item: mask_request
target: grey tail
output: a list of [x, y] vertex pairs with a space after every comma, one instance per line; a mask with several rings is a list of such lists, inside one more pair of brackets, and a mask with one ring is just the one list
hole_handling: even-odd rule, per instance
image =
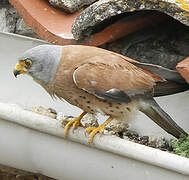
[[172, 135], [177, 138], [179, 138], [181, 134], [188, 135], [182, 128], [178, 126], [174, 120], [160, 107], [154, 99], [150, 98], [148, 99], [143, 99], [141, 103], [140, 110], [142, 112], [150, 118], [157, 124], [162, 128], [168, 133]]

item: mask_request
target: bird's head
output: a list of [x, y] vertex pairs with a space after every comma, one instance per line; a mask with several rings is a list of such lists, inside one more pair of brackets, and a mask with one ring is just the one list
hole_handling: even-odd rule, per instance
[[16, 77], [21, 74], [27, 74], [31, 76], [36, 80], [45, 84], [48, 84], [53, 78], [55, 74], [61, 58], [62, 56], [62, 46], [46, 45], [41, 45], [39, 46], [38, 46], [28, 50], [19, 58], [17, 63], [16, 64], [13, 72], [15, 76]]

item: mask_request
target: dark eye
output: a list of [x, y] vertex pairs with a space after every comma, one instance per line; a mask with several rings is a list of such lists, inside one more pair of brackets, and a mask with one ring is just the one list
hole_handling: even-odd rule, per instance
[[29, 67], [32, 65], [32, 61], [30, 59], [26, 59], [25, 62], [26, 66]]

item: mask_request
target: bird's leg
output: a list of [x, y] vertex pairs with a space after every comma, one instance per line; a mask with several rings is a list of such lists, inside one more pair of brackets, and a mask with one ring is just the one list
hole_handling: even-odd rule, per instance
[[83, 117], [86, 113], [87, 115], [87, 112], [83, 112], [80, 116], [70, 121], [69, 122], [67, 121], [69, 120], [64, 120], [63, 119], [62, 124], [65, 122], [68, 122], [66, 125], [65, 128], [64, 132], [66, 136], [67, 134], [68, 136], [68, 132], [71, 126], [73, 126], [73, 130], [81, 124], [80, 121]]
[[103, 133], [104, 131], [105, 126], [111, 122], [113, 118], [109, 117], [103, 124], [98, 127], [90, 127], [86, 128], [86, 130], [85, 131], [90, 134], [89, 137], [88, 142], [90, 145], [93, 141], [94, 136], [98, 133]]

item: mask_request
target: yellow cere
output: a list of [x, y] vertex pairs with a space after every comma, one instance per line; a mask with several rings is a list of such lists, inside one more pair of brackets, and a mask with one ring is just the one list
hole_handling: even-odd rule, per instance
[[15, 67], [15, 71], [16, 70], [20, 72], [20, 74], [27, 72], [24, 68], [20, 63], [17, 63]]
[[27, 60], [23, 60], [16, 64], [15, 69], [20, 72], [20, 74], [26, 73], [28, 71], [24, 68], [27, 68], [31, 66], [32, 65], [32, 61], [29, 59], [25, 59]]

